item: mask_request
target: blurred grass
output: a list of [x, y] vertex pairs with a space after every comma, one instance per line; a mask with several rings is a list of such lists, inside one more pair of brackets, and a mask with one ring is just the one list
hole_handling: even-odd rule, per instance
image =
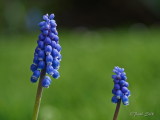
[[[121, 106], [119, 117], [119, 120], [156, 120], [160, 119], [160, 112], [159, 108], [160, 104], [160, 97], [159, 93], [160, 89], [159, 84], [160, 86], [160, 54], [159, 56], [160, 48], [160, 31], [156, 30], [132, 32], [133, 31], [115, 31], [109, 32], [101, 30], [103, 31], [91, 32], [85, 32], [85, 33], [62, 31], [60, 35], [60, 43], [63, 48], [62, 53], [63, 58], [61, 62], [60, 72], [61, 76], [59, 80], [53, 80], [53, 81], [49, 89], [44, 89], [39, 120], [111, 120], [115, 109], [115, 104], [112, 104], [110, 100], [112, 96], [111, 92], [113, 85], [111, 77], [113, 67], [116, 66], [124, 67], [126, 71], [130, 85], [129, 89], [131, 90], [130, 105], [128, 106]], [[31, 84], [30, 79], [31, 73], [29, 69], [33, 56], [33, 52], [36, 45], [37, 35], [23, 35], [7, 36], [1, 35], [0, 40], [0, 115], [0, 120], [30, 120], [31, 118], [35, 97], [37, 84]], [[132, 117], [129, 112], [153, 112], [155, 115], [146, 117], [142, 116]]]

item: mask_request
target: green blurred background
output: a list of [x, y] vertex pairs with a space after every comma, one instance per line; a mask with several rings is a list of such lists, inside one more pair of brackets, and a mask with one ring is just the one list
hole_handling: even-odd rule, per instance
[[[0, 0], [0, 7], [0, 65], [0, 120], [31, 120], [32, 113], [34, 104], [37, 85], [30, 83], [31, 70], [29, 69], [32, 62], [34, 50], [36, 46], [36, 42], [39, 32], [37, 24], [42, 20], [42, 15], [46, 13], [55, 13], [58, 26], [61, 47], [63, 48], [61, 53], [63, 57], [60, 69], [61, 76], [58, 80], [52, 79], [53, 81], [49, 89], [44, 89], [40, 111], [39, 120], [111, 120], [115, 109], [116, 105], [111, 102], [113, 83], [111, 77], [114, 66], [124, 67], [130, 84], [129, 89], [131, 90], [130, 105], [128, 106], [121, 106], [119, 116], [119, 120], [160, 120], [160, 112], [159, 108], [160, 104], [160, 86], [160, 73], [160, 58], [159, 54], [160, 50], [160, 29], [159, 25], [160, 21], [160, 4], [159, 0], [122, 0], [90, 1], [80, 0], [54, 1], [50, 0], [46, 1], [39, 0]], [[141, 113], [152, 113], [155, 115], [147, 116], [134, 116], [130, 114], [134, 112]]]

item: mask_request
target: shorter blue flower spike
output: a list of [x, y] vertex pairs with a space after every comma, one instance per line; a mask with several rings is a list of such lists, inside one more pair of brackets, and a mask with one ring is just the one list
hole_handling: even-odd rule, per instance
[[122, 99], [122, 103], [125, 105], [128, 105], [129, 103], [128, 97], [130, 96], [130, 91], [128, 89], [129, 83], [125, 81], [127, 80], [126, 73], [124, 72], [124, 68], [115, 67], [113, 71], [116, 75], [112, 75], [112, 77], [114, 80], [113, 79], [114, 83], [114, 89], [112, 89], [112, 93], [114, 96], [112, 97], [112, 101], [113, 103], [117, 103], [119, 99]]
[[[38, 82], [37, 81], [40, 76], [41, 71], [44, 70], [46, 75], [46, 73], [56, 79], [60, 76], [58, 71], [57, 70], [59, 69], [60, 63], [62, 57], [60, 53], [61, 51], [61, 47], [59, 44], [59, 40], [58, 33], [56, 29], [56, 25], [57, 26], [55, 19], [54, 21], [54, 14], [49, 15], [47, 14], [45, 15], [43, 15], [43, 21], [39, 23], [40, 30], [41, 32], [39, 36], [38, 35], [37, 45], [36, 50], [35, 48], [33, 63], [30, 67], [30, 68], [33, 73], [30, 80], [34, 83], [34, 82]], [[45, 76], [45, 77], [42, 81], [42, 86], [48, 88], [51, 82], [51, 80], [49, 76]]]

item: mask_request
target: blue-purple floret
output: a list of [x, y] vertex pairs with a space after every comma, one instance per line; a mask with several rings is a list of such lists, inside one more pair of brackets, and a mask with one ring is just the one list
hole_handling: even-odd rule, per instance
[[117, 75], [112, 75], [113, 80], [114, 84], [114, 88], [112, 89], [112, 93], [114, 96], [112, 98], [112, 102], [115, 103], [116, 103], [121, 99], [123, 104], [125, 105], [129, 105], [129, 101], [128, 97], [130, 96], [130, 90], [128, 90], [128, 86], [129, 86], [128, 82], [126, 81], [127, 79], [125, 71], [124, 73], [124, 68], [115, 67], [113, 70], [113, 72]]
[[[40, 22], [39, 25], [41, 33], [40, 34], [37, 41], [37, 46], [35, 50], [34, 56], [33, 63], [30, 68], [33, 73], [33, 74], [31, 77], [31, 82], [35, 83], [36, 82], [37, 82], [40, 76], [41, 71], [45, 69], [47, 75], [49, 75], [56, 79], [60, 77], [58, 70], [60, 66], [61, 56], [60, 51], [61, 53], [61, 47], [59, 44], [59, 40], [58, 33], [56, 29], [56, 25], [57, 26], [55, 19], [54, 21], [54, 14], [49, 15], [47, 14], [43, 16], [43, 20], [45, 21]], [[43, 80], [42, 81], [42, 86], [48, 88], [51, 82], [51, 80], [49, 76], [45, 76]]]

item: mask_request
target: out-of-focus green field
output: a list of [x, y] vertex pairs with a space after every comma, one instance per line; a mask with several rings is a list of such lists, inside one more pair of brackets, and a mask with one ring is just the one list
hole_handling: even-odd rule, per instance
[[[77, 33], [79, 32], [74, 32], [60, 31], [60, 43], [62, 47], [62, 58], [60, 70], [61, 76], [59, 80], [52, 79], [53, 81], [49, 89], [44, 89], [40, 112], [39, 120], [111, 120], [115, 109], [116, 105], [111, 102], [113, 83], [111, 77], [114, 66], [124, 67], [128, 77], [128, 81], [130, 84], [129, 89], [131, 90], [130, 105], [126, 106], [122, 105], [119, 114], [119, 120], [160, 120], [160, 59], [160, 31], [150, 30], [152, 31], [136, 32], [120, 31], [110, 32], [104, 31]], [[1, 35], [0, 38], [0, 120], [31, 120], [32, 112], [34, 104], [37, 85], [30, 83], [30, 79], [31, 73], [29, 68], [33, 58], [33, 51], [36, 46], [37, 34], [32, 35], [21, 35], [9, 36]], [[136, 112], [140, 113], [153, 112], [154, 116], [133, 116], [129, 114], [132, 112]]]

